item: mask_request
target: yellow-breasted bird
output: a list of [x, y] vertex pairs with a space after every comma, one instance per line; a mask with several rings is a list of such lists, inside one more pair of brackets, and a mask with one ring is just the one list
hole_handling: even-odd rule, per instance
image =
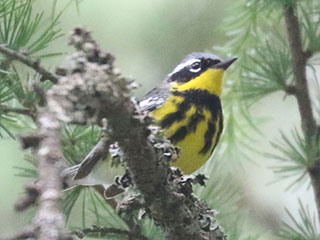
[[[190, 174], [200, 168], [211, 156], [219, 140], [223, 127], [223, 118], [221, 100], [223, 76], [225, 71], [237, 58], [222, 60], [215, 55], [208, 53], [195, 52], [186, 56], [183, 60], [167, 77], [160, 86], [151, 90], [139, 103], [140, 107], [144, 110], [150, 111], [159, 125], [163, 128], [165, 136], [175, 145], [181, 147], [181, 152], [178, 160], [171, 164], [178, 167], [186, 174]], [[69, 169], [76, 173], [83, 166], [90, 166], [92, 172], [82, 180], [80, 178], [78, 184], [86, 185], [95, 184], [105, 184], [103, 175], [105, 174], [104, 167], [102, 167], [107, 161], [103, 160], [104, 164], [100, 164], [84, 162]]]
[[152, 89], [140, 102], [140, 108], [151, 111], [156, 121], [164, 130], [165, 136], [175, 145], [181, 147], [181, 151], [178, 161], [171, 163], [181, 169], [184, 174], [189, 174], [200, 168], [211, 156], [219, 140], [223, 127], [223, 118], [221, 102], [222, 84], [223, 77], [225, 70], [238, 58], [234, 58], [223, 61], [215, 55], [208, 53], [195, 52], [188, 55], [168, 76], [159, 87]]

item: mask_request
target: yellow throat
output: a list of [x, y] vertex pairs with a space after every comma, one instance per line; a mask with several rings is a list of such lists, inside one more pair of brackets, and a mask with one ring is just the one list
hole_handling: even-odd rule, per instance
[[180, 83], [174, 82], [172, 83], [172, 87], [179, 91], [183, 91], [192, 89], [196, 89], [207, 90], [209, 93], [214, 94], [220, 98], [222, 93], [222, 89], [223, 77], [225, 71], [222, 69], [209, 69], [203, 73], [199, 76], [191, 80], [186, 83]]

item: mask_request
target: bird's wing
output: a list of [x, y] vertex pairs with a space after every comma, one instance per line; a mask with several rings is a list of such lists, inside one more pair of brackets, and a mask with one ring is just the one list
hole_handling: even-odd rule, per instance
[[169, 87], [167, 84], [165, 84], [161, 86], [153, 89], [149, 92], [140, 100], [139, 105], [142, 110], [146, 110], [151, 112], [157, 109], [162, 106], [170, 94]]

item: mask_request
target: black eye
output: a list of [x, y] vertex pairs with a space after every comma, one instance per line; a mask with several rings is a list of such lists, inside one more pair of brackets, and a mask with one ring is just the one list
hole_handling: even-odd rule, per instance
[[197, 72], [201, 70], [201, 65], [200, 60], [199, 62], [195, 62], [191, 64], [191, 66], [189, 70], [192, 72]]

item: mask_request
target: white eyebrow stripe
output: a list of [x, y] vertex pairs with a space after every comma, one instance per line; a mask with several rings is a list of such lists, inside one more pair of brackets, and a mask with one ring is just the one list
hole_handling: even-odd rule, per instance
[[202, 60], [198, 59], [191, 59], [187, 61], [178, 65], [169, 75], [170, 76], [177, 72], [179, 72], [179, 71], [187, 66], [188, 66], [196, 62], [200, 62]]

